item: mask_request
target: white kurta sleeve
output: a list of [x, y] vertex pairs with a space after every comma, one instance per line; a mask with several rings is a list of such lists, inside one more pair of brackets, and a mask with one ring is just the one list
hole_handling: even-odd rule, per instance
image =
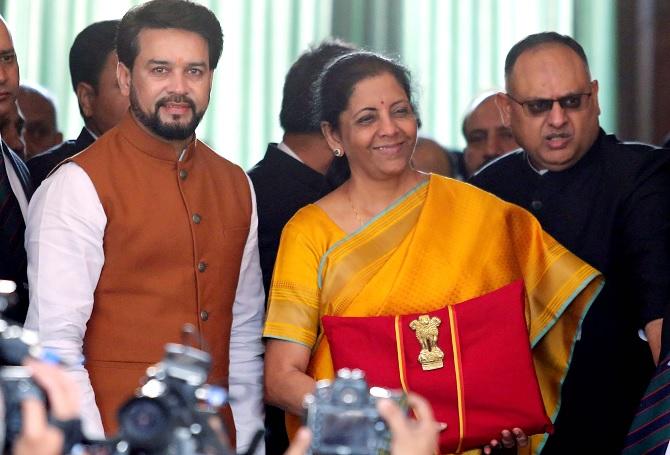
[[92, 438], [102, 437], [104, 432], [87, 371], [83, 364], [82, 346], [87, 324], [92, 312], [94, 294], [104, 261], [103, 239], [107, 218], [92, 182], [84, 170], [74, 163], [67, 163], [60, 167], [54, 174], [44, 181], [32, 197], [28, 210], [25, 240], [28, 259], [28, 277], [30, 289], [30, 303], [25, 326], [38, 332], [42, 344], [56, 352], [69, 365], [68, 370], [82, 390], [82, 418], [85, 434]]
[[[258, 221], [255, 195], [251, 181], [249, 180], [252, 199], [252, 207], [251, 224], [241, 263], [240, 275], [233, 308], [233, 317], [230, 342], [229, 390], [231, 405], [236, 426], [238, 453], [246, 451], [255, 433], [264, 427], [263, 394], [263, 357], [264, 348], [261, 335], [264, 317], [264, 293], [260, 266], [257, 235]], [[266, 453], [262, 441], [255, 454], [260, 455]]]

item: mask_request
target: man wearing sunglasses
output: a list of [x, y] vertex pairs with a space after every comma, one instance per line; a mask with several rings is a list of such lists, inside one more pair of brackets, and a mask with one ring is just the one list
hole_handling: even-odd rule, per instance
[[622, 143], [599, 127], [598, 82], [591, 79], [587, 59], [581, 46], [572, 38], [551, 32], [531, 35], [512, 47], [505, 61], [506, 94], [496, 95], [504, 123], [509, 126], [521, 149], [502, 157], [486, 166], [471, 179], [472, 183], [533, 212], [546, 231], [579, 256], [604, 273], [607, 283], [584, 320], [568, 373], [563, 384], [561, 407], [555, 420], [555, 432], [544, 444], [542, 454], [585, 453], [615, 454], [621, 452], [625, 435], [658, 358], [663, 311], [670, 297], [670, 152], [645, 145]]

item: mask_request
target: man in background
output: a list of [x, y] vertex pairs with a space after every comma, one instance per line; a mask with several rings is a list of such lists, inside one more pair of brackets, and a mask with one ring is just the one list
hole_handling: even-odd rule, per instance
[[462, 133], [467, 144], [459, 161], [459, 172], [466, 180], [487, 163], [503, 154], [518, 148], [518, 144], [515, 140], [509, 127], [503, 124], [502, 117], [495, 100], [496, 92], [488, 91], [479, 95], [471, 102], [462, 124]]
[[10, 108], [9, 112], [0, 119], [0, 135], [2, 139], [9, 147], [13, 151], [25, 161], [25, 151], [26, 149], [24, 137], [24, 132], [25, 120], [17, 102], [13, 102]]
[[128, 109], [129, 104], [128, 97], [121, 93], [116, 76], [116, 70], [118, 59], [115, 49], [115, 38], [119, 20], [108, 20], [94, 23], [88, 26], [77, 35], [70, 50], [69, 64], [72, 86], [77, 98], [80, 112], [85, 124], [76, 140], [65, 141], [60, 145], [29, 160], [28, 164], [35, 188], [39, 185], [57, 164], [83, 150], [90, 145], [100, 136], [117, 124]]
[[284, 226], [297, 210], [329, 193], [342, 182], [333, 183], [326, 177], [334, 157], [322, 134], [317, 109], [315, 86], [319, 76], [327, 64], [335, 58], [355, 50], [352, 46], [338, 41], [326, 41], [302, 54], [287, 73], [284, 85], [280, 121], [284, 134], [281, 144], [270, 143], [263, 159], [249, 171], [257, 196], [259, 216], [259, 247], [265, 288], [269, 289], [272, 272], [279, 244], [279, 237]]
[[20, 84], [17, 100], [20, 109], [23, 114], [25, 121], [24, 139], [26, 144], [25, 159], [28, 160], [33, 157], [62, 142], [62, 135], [57, 126], [57, 113], [55, 104], [52, 95], [42, 87], [25, 84]]
[[[0, 279], [11, 280], [17, 284], [18, 303], [5, 312], [5, 316], [23, 324], [28, 306], [28, 287], [26, 273], [27, 260], [24, 245], [25, 220], [28, 204], [32, 191], [28, 170], [19, 156], [11, 150], [3, 140], [0, 145]], [[13, 122], [12, 117], [16, 110], [16, 100], [19, 84], [19, 68], [10, 32], [4, 19], [0, 15], [0, 123], [4, 121]]]
[[[344, 180], [331, 168], [332, 179], [326, 176], [334, 157], [322, 134], [317, 110], [316, 83], [321, 72], [333, 59], [352, 51], [354, 47], [338, 41], [327, 41], [303, 53], [287, 73], [284, 85], [280, 121], [284, 133], [282, 143], [269, 143], [265, 157], [250, 170], [249, 175], [254, 185], [257, 197], [259, 225], [258, 230], [260, 258], [264, 287], [269, 292], [272, 273], [277, 254], [281, 232], [288, 220], [302, 207], [319, 199], [337, 187]], [[282, 454], [288, 445], [285, 428], [283, 411], [274, 407], [266, 406], [266, 449], [268, 454]]]
[[433, 173], [449, 177], [453, 177], [454, 175], [449, 151], [443, 147], [435, 140], [425, 137], [418, 137], [415, 149], [411, 157], [410, 163], [415, 170], [426, 173]]
[[[561, 405], [555, 423], [555, 431], [546, 442], [542, 454], [588, 453], [621, 454], [623, 442], [639, 401], [652, 375], [660, 347], [661, 320], [670, 298], [670, 152], [640, 144], [626, 144], [599, 128], [598, 82], [592, 79], [584, 50], [573, 38], [552, 32], [529, 36], [512, 47], [505, 61], [506, 94], [497, 94], [505, 125], [510, 127], [521, 149], [503, 156], [482, 169], [471, 179], [472, 183], [532, 212], [545, 230], [574, 253], [605, 274], [605, 286], [584, 319], [572, 361], [562, 388]], [[648, 341], [641, 339], [640, 330]]]

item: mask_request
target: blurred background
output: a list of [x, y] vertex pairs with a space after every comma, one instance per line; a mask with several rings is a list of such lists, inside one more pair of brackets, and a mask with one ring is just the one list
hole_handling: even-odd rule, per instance
[[[551, 30], [575, 37], [584, 47], [590, 60], [592, 76], [600, 82], [601, 123], [608, 132], [616, 132], [623, 138], [657, 143], [670, 129], [670, 34], [670, 1], [660, 0], [212, 0], [201, 0], [221, 21], [224, 33], [224, 52], [217, 70], [209, 109], [198, 131], [198, 136], [225, 157], [248, 168], [261, 158], [268, 142], [282, 140], [278, 120], [284, 76], [291, 64], [309, 45], [328, 37], [339, 37], [362, 47], [401, 59], [412, 70], [423, 124], [421, 133], [452, 149], [460, 149], [465, 144], [460, 132], [462, 116], [471, 98], [485, 89], [503, 87], [503, 66], [506, 53], [515, 42], [532, 33]], [[120, 18], [129, 7], [142, 1], [129, 0], [0, 0], [0, 10], [12, 30], [23, 82], [40, 84], [53, 94], [57, 102], [59, 127], [65, 138], [76, 138], [82, 125], [68, 70], [68, 52], [76, 34], [93, 21]]]

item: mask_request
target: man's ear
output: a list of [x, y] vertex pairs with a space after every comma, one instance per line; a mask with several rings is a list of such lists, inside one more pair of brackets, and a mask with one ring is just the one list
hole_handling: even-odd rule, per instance
[[79, 82], [77, 85], [75, 90], [79, 105], [83, 114], [84, 118], [88, 118], [93, 115], [94, 107], [96, 96], [96, 92], [92, 85], [88, 83], [84, 82]]
[[344, 153], [345, 151], [342, 144], [341, 139], [339, 132], [335, 130], [329, 122], [323, 121], [321, 123], [321, 127], [322, 133], [327, 142], [330, 149], [332, 150], [339, 149]]
[[511, 126], [511, 110], [512, 106], [509, 98], [506, 94], [502, 93], [496, 93], [494, 101], [498, 109], [500, 116], [502, 122], [505, 127], [510, 128]]
[[594, 101], [596, 104], [597, 115], [600, 115], [601, 112], [599, 104], [598, 91], [599, 93], [599, 85], [597, 80], [593, 80], [591, 84], [592, 88], [592, 97]]
[[119, 85], [120, 90], [123, 95], [127, 97], [130, 95], [131, 70], [122, 63], [120, 61], [117, 65], [117, 72], [116, 70], [117, 77], [117, 81]]

